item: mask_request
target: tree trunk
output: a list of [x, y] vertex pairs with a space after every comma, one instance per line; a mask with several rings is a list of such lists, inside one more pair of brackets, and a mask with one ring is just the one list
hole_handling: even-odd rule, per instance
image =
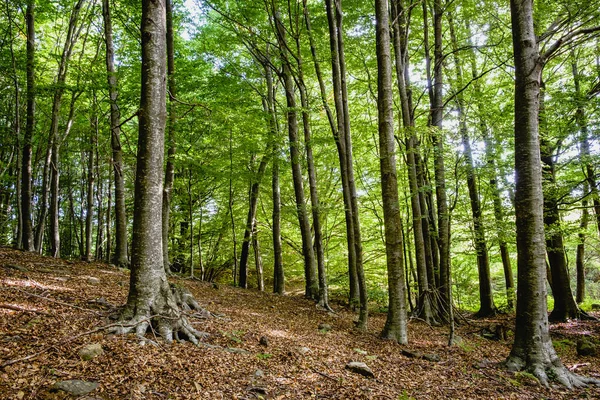
[[249, 194], [249, 206], [245, 228], [244, 237], [242, 244], [239, 266], [239, 278], [238, 283], [240, 287], [247, 288], [248, 261], [249, 255], [249, 249], [256, 223], [256, 215], [261, 182], [263, 177], [271, 155], [270, 149], [271, 145], [269, 144], [261, 159], [258, 170], [253, 180]]
[[237, 244], [235, 227], [234, 204], [233, 179], [233, 143], [232, 132], [230, 129], [229, 134], [229, 156], [230, 160], [229, 181], [229, 200], [228, 204], [229, 208], [229, 212], [231, 220], [231, 224], [233, 247], [233, 262], [234, 266], [233, 273], [233, 282], [234, 286], [237, 286], [237, 273], [238, 269], [237, 250]]
[[266, 68], [267, 95], [266, 104], [266, 114], [268, 118], [269, 128], [271, 137], [272, 153], [272, 230], [273, 252], [273, 292], [279, 294], [283, 295], [285, 291], [285, 280], [282, 257], [281, 224], [280, 216], [281, 210], [281, 199], [279, 181], [279, 131], [277, 121], [277, 114], [275, 108], [273, 82], [271, 68]]
[[279, 44], [283, 66], [282, 76], [286, 97], [288, 129], [288, 133], [294, 190], [295, 196], [298, 219], [302, 240], [302, 250], [304, 261], [305, 283], [305, 297], [313, 299], [318, 299], [318, 286], [314, 261], [314, 252], [312, 244], [312, 238], [310, 230], [310, 224], [306, 208], [305, 201], [303, 180], [302, 176], [300, 144], [298, 137], [298, 126], [294, 85], [290, 63], [288, 55], [288, 46], [286, 40], [285, 28], [282, 23], [280, 15], [277, 10], [273, 10], [273, 15], [275, 16], [276, 32]]
[[411, 100], [407, 77], [408, 73], [407, 37], [408, 23], [408, 17], [403, 6], [402, 0], [394, 0], [392, 4], [392, 15], [393, 41], [395, 56], [396, 80], [400, 95], [402, 124], [405, 130], [406, 144], [406, 154], [407, 170], [410, 192], [413, 231], [415, 246], [415, 255], [418, 274], [419, 299], [417, 307], [418, 313], [422, 315], [425, 320], [429, 322], [431, 315], [431, 307], [428, 289], [426, 251], [423, 221], [427, 221], [422, 212], [419, 198], [420, 192], [417, 176], [416, 158], [415, 154], [419, 151], [417, 145], [417, 138], [415, 134]]
[[321, 215], [317, 187], [317, 178], [312, 147], [312, 135], [310, 123], [308, 92], [305, 84], [299, 34], [295, 37], [297, 52], [295, 58], [297, 62], [298, 71], [297, 82], [300, 94], [302, 110], [302, 117], [307, 166], [309, 181], [309, 187], [313, 222], [314, 238], [314, 250], [316, 254], [319, 289], [318, 302], [320, 306], [326, 309], [330, 309], [328, 297], [327, 277], [322, 236], [321, 219]]
[[96, 108], [96, 97], [94, 92], [94, 98], [92, 107], [90, 143], [90, 147], [87, 153], [88, 160], [87, 183], [87, 192], [86, 203], [87, 207], [86, 212], [86, 230], [85, 253], [83, 259], [89, 263], [92, 259], [92, 239], [93, 233], [92, 224], [93, 214], [94, 182], [95, 178], [94, 169], [94, 151], [98, 145], [97, 140], [98, 118]]
[[163, 260], [166, 273], [170, 275], [170, 268], [168, 239], [169, 237], [171, 197], [174, 181], [174, 163], [176, 150], [175, 133], [174, 127], [176, 119], [175, 107], [176, 89], [175, 75], [174, 52], [173, 12], [172, 0], [166, 0], [166, 35], [167, 57], [167, 79], [169, 98], [169, 105], [167, 127], [167, 142], [168, 146], [167, 159], [164, 182], [162, 213], [162, 228]]
[[447, 307], [449, 303], [449, 288], [447, 284], [450, 274], [450, 250], [449, 211], [447, 202], [444, 157], [444, 149], [442, 133], [443, 105], [443, 68], [442, 35], [442, 25], [443, 9], [441, 0], [434, 0], [434, 57], [433, 80], [433, 95], [430, 112], [432, 129], [431, 136], [433, 146], [434, 160], [435, 186], [437, 205], [439, 259], [439, 283], [440, 296], [443, 307]]
[[31, 216], [32, 188], [32, 140], [35, 123], [35, 29], [34, 25], [35, 19], [35, 0], [28, 0], [26, 11], [27, 49], [26, 79], [27, 101], [26, 128], [23, 141], [21, 183], [22, 248], [30, 252], [34, 250], [33, 230]]
[[538, 119], [541, 72], [543, 66], [533, 25], [533, 0], [511, 0], [511, 15], [515, 70], [515, 165], [516, 185], [515, 202], [518, 261], [518, 282], [515, 338], [511, 352], [506, 362], [507, 367], [512, 371], [526, 370], [536, 376], [544, 386], [548, 386], [549, 379], [554, 378], [568, 387], [583, 385], [589, 380], [578, 376], [565, 369], [555, 351], [550, 337], [548, 324], [545, 261], [546, 252], [545, 245], [543, 211], [542, 173], [540, 164], [539, 125]]
[[[466, 103], [463, 94], [459, 92], [456, 96], [457, 110], [461, 140], [464, 149], [465, 165], [467, 176], [467, 184], [473, 219], [474, 241], [477, 258], [479, 285], [480, 308], [476, 315], [480, 317], [487, 317], [496, 314], [496, 308], [494, 303], [487, 245], [483, 217], [477, 184], [477, 178], [473, 161], [471, 145], [468, 133], [466, 110]], [[448, 19], [457, 78], [457, 91], [462, 89], [464, 85], [462, 68], [462, 64], [458, 54], [458, 44], [454, 28], [454, 23], [452, 15], [448, 12]]]
[[381, 335], [385, 338], [394, 340], [401, 344], [407, 344], [407, 335], [406, 330], [407, 320], [406, 305], [405, 301], [403, 244], [402, 237], [402, 227], [399, 206], [395, 151], [392, 84], [392, 71], [391, 66], [389, 21], [387, 0], [376, 0], [376, 41], [378, 76], [378, 96], [379, 150], [383, 208], [384, 214], [386, 258], [387, 262], [389, 303], [386, 323]]
[[[356, 262], [354, 228], [354, 219], [352, 214], [351, 193], [349, 186], [346, 141], [344, 137], [346, 133], [345, 129], [341, 83], [339, 52], [339, 45], [337, 32], [339, 29], [335, 15], [336, 11], [332, 0], [325, 0], [329, 30], [332, 71], [332, 80], [334, 92], [334, 102], [336, 113], [336, 124], [330, 117], [330, 125], [338, 153], [340, 168], [345, 215], [348, 253], [349, 281], [349, 303], [354, 307], [359, 301], [359, 288]], [[320, 82], [321, 97], [326, 110], [330, 110], [327, 104], [325, 88], [321, 77]], [[311, 46], [313, 61], [316, 71], [320, 72], [314, 42]], [[309, 37], [313, 42], [307, 8], [305, 3], [305, 19], [308, 27]]]
[[[588, 126], [584, 106], [585, 97], [581, 94], [580, 80], [576, 58], [573, 56], [572, 66], [572, 70], [575, 87], [575, 99], [577, 106], [575, 116], [576, 122], [579, 128], [580, 138], [580, 162], [585, 168], [586, 181], [584, 185], [584, 193], [590, 192], [592, 196], [592, 201], [596, 200], [594, 190], [590, 188], [590, 183], [595, 185], [594, 172], [593, 167], [589, 160], [590, 152], [588, 134]], [[585, 196], [582, 200], [582, 213], [580, 223], [580, 230], [578, 235], [579, 241], [576, 254], [576, 268], [577, 280], [576, 295], [576, 303], [582, 303], [585, 299], [585, 248], [586, 232], [588, 225], [589, 218], [588, 205], [588, 200]]]
[[164, 0], [143, 0], [141, 32], [142, 42], [142, 64], [140, 113], [136, 177], [130, 286], [127, 303], [121, 314], [122, 326], [115, 329], [117, 333], [135, 332], [139, 336], [143, 336], [152, 323], [163, 338], [169, 342], [179, 338], [180, 333], [192, 342], [197, 343], [201, 334], [194, 329], [180, 310], [180, 306], [198, 306], [190, 294], [169, 285], [164, 268], [162, 253], [162, 191], [164, 148], [164, 136], [166, 117], [166, 94], [165, 29], [166, 21]]
[[[115, 201], [115, 252], [112, 261], [116, 266], [123, 268], [129, 266], [128, 256], [127, 237], [127, 220], [125, 204], [125, 197], [122, 152], [120, 140], [120, 112], [117, 102], [118, 95], [116, 74], [114, 66], [114, 50], [112, 34], [112, 25], [109, 0], [103, 0], [102, 4], [103, 10], [104, 29], [106, 50], [106, 58], [107, 80], [109, 93], [110, 107], [110, 121], [112, 156], [112, 162], [114, 173]], [[110, 257], [109, 245], [107, 247], [107, 255]], [[108, 243], [110, 244], [110, 240], [107, 232]]]

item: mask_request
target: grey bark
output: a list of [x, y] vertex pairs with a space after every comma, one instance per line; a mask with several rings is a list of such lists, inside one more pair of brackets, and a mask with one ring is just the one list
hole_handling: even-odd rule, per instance
[[164, 0], [143, 0], [142, 5], [142, 22], [141, 26], [142, 48], [141, 98], [136, 176], [130, 285], [127, 303], [121, 314], [123, 326], [115, 329], [117, 333], [135, 332], [140, 338], [152, 324], [156, 326], [158, 333], [168, 342], [179, 338], [180, 333], [196, 344], [201, 334], [195, 330], [180, 311], [180, 305], [197, 307], [197, 303], [181, 289], [171, 289], [167, 279], [163, 263], [162, 250], [162, 206], [164, 146], [164, 138], [166, 118], [166, 73], [165, 46], [166, 14]]
[[376, 41], [378, 76], [378, 113], [379, 149], [382, 195], [385, 231], [385, 242], [387, 263], [389, 304], [386, 323], [381, 335], [385, 338], [394, 340], [401, 344], [407, 344], [407, 335], [406, 331], [407, 317], [405, 298], [404, 275], [404, 265], [402, 233], [402, 227], [399, 206], [395, 151], [392, 84], [392, 75], [390, 45], [390, 32], [387, 0], [376, 0]]
[[318, 286], [314, 261], [314, 250], [312, 244], [312, 239], [308, 214], [306, 209], [301, 164], [301, 160], [300, 143], [298, 139], [298, 126], [294, 85], [288, 53], [288, 46], [286, 40], [286, 33], [279, 12], [274, 9], [273, 12], [275, 18], [276, 32], [280, 49], [283, 66], [282, 77], [286, 96], [288, 131], [293, 181], [297, 212], [302, 240], [302, 251], [304, 260], [305, 282], [305, 296], [312, 299], [318, 299]]
[[[474, 237], [474, 241], [477, 259], [479, 282], [479, 289], [480, 307], [477, 313], [478, 317], [487, 317], [496, 313], [496, 309], [493, 298], [491, 276], [483, 216], [477, 184], [477, 178], [473, 160], [471, 145], [468, 131], [465, 99], [462, 92], [456, 94], [457, 111], [459, 122], [459, 130], [464, 150], [465, 164], [467, 176], [467, 184], [473, 220]], [[454, 23], [452, 15], [448, 12], [448, 19], [451, 38], [458, 89], [461, 90], [464, 84], [462, 66], [461, 60], [458, 54], [458, 44], [454, 28]]]
[[350, 304], [355, 305], [357, 298], [359, 303], [359, 315], [358, 328], [366, 329], [368, 322], [368, 316], [366, 283], [364, 277], [362, 247], [356, 188], [354, 180], [352, 149], [346, 80], [344, 45], [343, 40], [343, 15], [341, 1], [325, 0], [329, 30], [333, 86], [337, 125], [334, 132], [332, 124], [332, 131], [338, 152], [343, 193], [346, 212], [346, 225], [348, 245]]
[[533, 24], [533, 0], [511, 0], [511, 15], [515, 70], [515, 166], [516, 184], [515, 203], [517, 234], [518, 268], [518, 282], [515, 339], [505, 366], [514, 371], [526, 370], [536, 376], [542, 384], [547, 386], [549, 379], [553, 378], [568, 387], [583, 385], [591, 380], [573, 374], [564, 367], [554, 349], [549, 333], [546, 298], [545, 245], [543, 213], [542, 173], [540, 164], [539, 127], [538, 117], [541, 74], [543, 62], [540, 56]]
[[419, 292], [419, 299], [417, 309], [427, 322], [431, 317], [431, 307], [428, 289], [426, 252], [424, 226], [423, 221], [428, 220], [423, 215], [420, 202], [420, 190], [417, 177], [416, 155], [418, 151], [418, 142], [415, 131], [408, 77], [408, 59], [407, 44], [408, 20], [407, 11], [403, 6], [402, 0], [394, 0], [392, 5], [393, 42], [395, 57], [396, 81], [400, 97], [402, 125], [405, 131], [407, 172], [409, 184], [413, 232], [415, 247], [415, 254]]

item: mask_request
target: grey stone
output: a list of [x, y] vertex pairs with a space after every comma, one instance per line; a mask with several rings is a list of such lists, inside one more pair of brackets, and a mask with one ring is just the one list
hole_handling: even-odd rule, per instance
[[102, 344], [96, 343], [88, 345], [87, 345], [81, 348], [78, 353], [81, 359], [85, 361], [87, 361], [91, 360], [96, 357], [103, 354], [104, 352], [101, 345]]
[[597, 353], [597, 348], [598, 346], [588, 339], [586, 338], [582, 338], [577, 340], [577, 354], [581, 356], [595, 356]]
[[82, 396], [87, 394], [93, 391], [99, 387], [99, 383], [95, 382], [91, 382], [79, 380], [68, 380], [66, 381], [62, 381], [56, 382], [53, 386], [53, 390], [61, 390], [75, 396]]
[[347, 369], [351, 371], [352, 372], [362, 375], [366, 377], [374, 377], [374, 373], [372, 371], [365, 363], [359, 362], [350, 362], [344, 367]]
[[423, 356], [423, 360], [424, 359], [431, 362], [440, 362], [441, 360], [440, 356], [437, 354], [432, 353], [428, 354], [424, 354]]
[[262, 369], [258, 369], [253, 373], [255, 374], [253, 374], [255, 378], [260, 378], [264, 377], [264, 371], [260, 370]]
[[321, 323], [318, 325], [318, 329], [324, 331], [330, 331], [332, 328], [333, 327], [329, 324], [325, 323]]
[[304, 355], [312, 351], [311, 350], [311, 349], [307, 347], [300, 347], [296, 349], [300, 354]]
[[4, 342], [18, 342], [22, 340], [23, 339], [22, 337], [18, 335], [13, 335], [15, 336], [6, 336], [1, 340]]
[[96, 285], [100, 284], [100, 279], [95, 277], [88, 277], [87, 279], [87, 283], [92, 285]]

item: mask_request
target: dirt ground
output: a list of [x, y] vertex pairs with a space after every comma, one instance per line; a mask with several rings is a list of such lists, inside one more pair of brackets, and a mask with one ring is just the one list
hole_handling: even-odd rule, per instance
[[[212, 316], [207, 319], [190, 317], [196, 328], [210, 334], [205, 345], [197, 347], [189, 343], [167, 344], [161, 340], [141, 346], [137, 337], [108, 335], [100, 327], [115, 322], [107, 318], [126, 300], [129, 273], [104, 264], [63, 261], [0, 247], [0, 365], [0, 399], [68, 399], [70, 395], [51, 389], [55, 382], [74, 379], [97, 382], [99, 386], [84, 399], [461, 399], [600, 399], [600, 387], [571, 390], [558, 386], [544, 388], [528, 374], [504, 371], [499, 364], [510, 352], [512, 329], [506, 339], [494, 340], [482, 336], [488, 327], [493, 333], [498, 325], [512, 328], [514, 322], [509, 315], [487, 320], [468, 320], [456, 328], [462, 343], [447, 347], [447, 327], [431, 327], [416, 319], [409, 322], [409, 345], [401, 346], [377, 337], [385, 321], [385, 314], [371, 314], [368, 333], [354, 330], [355, 314], [334, 304], [335, 314], [318, 310], [314, 303], [297, 296], [282, 296], [176, 278], [172, 280], [187, 287]], [[576, 352], [575, 340], [585, 334], [600, 339], [600, 322], [571, 322], [552, 326], [552, 336], [557, 350], [566, 366], [584, 375], [600, 378], [600, 357], [579, 357]], [[373, 371], [375, 378], [363, 377], [344, 368], [349, 361], [364, 361]], [[89, 361], [82, 361], [78, 352], [84, 345], [100, 343], [104, 353]], [[402, 350], [439, 355], [439, 362], [404, 356]], [[329, 324], [331, 329], [319, 329], [319, 324]]]

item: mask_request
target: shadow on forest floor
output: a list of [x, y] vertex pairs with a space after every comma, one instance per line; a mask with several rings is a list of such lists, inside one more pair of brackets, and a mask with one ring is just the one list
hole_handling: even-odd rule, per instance
[[[569, 391], [561, 387], [543, 388], [528, 374], [507, 372], [497, 365], [510, 353], [513, 319], [505, 314], [495, 319], [473, 320], [456, 328], [462, 341], [458, 346], [446, 347], [447, 327], [430, 327], [419, 321], [409, 323], [409, 345], [402, 346], [377, 338], [385, 320], [385, 314], [372, 315], [368, 332], [358, 332], [353, 327], [354, 314], [336, 307], [336, 315], [320, 311], [311, 302], [296, 296], [282, 296], [221, 286], [217, 289], [208, 283], [173, 278], [192, 292], [200, 304], [214, 315], [208, 319], [192, 319], [196, 328], [211, 334], [204, 346], [196, 347], [189, 343], [168, 345], [159, 340], [157, 345], [140, 346], [135, 336], [111, 336], [96, 328], [113, 322], [106, 317], [127, 299], [128, 272], [104, 264], [63, 261], [0, 247], [0, 364], [31, 356], [0, 369], [0, 399], [63, 399], [72, 397], [51, 388], [57, 383], [75, 379], [98, 383], [98, 387], [82, 399], [308, 399], [541, 399], [600, 398], [600, 387]], [[577, 356], [576, 342], [583, 334], [600, 339], [600, 322], [575, 322], [552, 325], [551, 331], [555, 346], [565, 365], [579, 373], [600, 378], [600, 356]], [[376, 376], [368, 378], [350, 372], [344, 367], [350, 361], [365, 362]], [[80, 349], [89, 344], [101, 344], [103, 353], [88, 361], [81, 360]], [[438, 362], [404, 356], [402, 350], [440, 356]], [[319, 329], [319, 324], [328, 324], [331, 329]]]

